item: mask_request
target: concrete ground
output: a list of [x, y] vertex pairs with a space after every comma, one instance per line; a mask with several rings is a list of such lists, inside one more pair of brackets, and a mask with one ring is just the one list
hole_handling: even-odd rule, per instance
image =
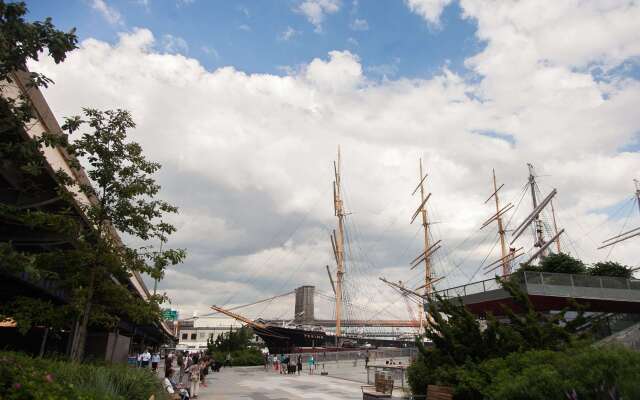
[[[281, 375], [272, 371], [266, 371], [261, 367], [238, 367], [222, 369], [220, 373], [209, 373], [207, 380], [208, 387], [201, 387], [198, 398], [202, 400], [243, 400], [297, 400], [301, 399], [314, 400], [333, 400], [362, 399], [361, 385], [366, 384], [366, 372], [361, 362], [355, 367], [352, 362], [325, 363], [325, 369], [330, 375], [322, 377], [319, 373], [323, 367], [319, 364], [317, 374], [309, 375], [307, 370], [300, 375]], [[394, 398], [401, 398], [403, 391], [397, 388], [394, 392]]]

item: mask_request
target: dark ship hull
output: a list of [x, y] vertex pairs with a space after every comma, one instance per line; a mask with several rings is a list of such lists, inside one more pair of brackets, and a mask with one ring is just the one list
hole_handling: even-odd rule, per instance
[[324, 347], [328, 339], [333, 337], [327, 336], [325, 332], [310, 330], [299, 328], [294, 328], [274, 326], [268, 326], [264, 328], [253, 327], [254, 332], [263, 339], [271, 354], [288, 353], [294, 352], [297, 348], [303, 348]]

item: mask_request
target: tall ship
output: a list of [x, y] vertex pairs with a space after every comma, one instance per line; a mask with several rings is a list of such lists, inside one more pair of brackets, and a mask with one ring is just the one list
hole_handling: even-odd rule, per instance
[[[349, 214], [345, 211], [342, 195], [340, 148], [336, 160], [333, 164], [334, 175], [333, 186], [333, 206], [337, 224], [336, 228], [331, 232], [330, 237], [335, 263], [335, 273], [326, 265], [335, 304], [335, 321], [316, 320], [314, 316], [313, 286], [302, 286], [296, 290], [296, 304], [294, 320], [290, 321], [269, 322], [261, 320], [252, 320], [230, 310], [215, 305], [210, 307], [215, 311], [245, 323], [263, 340], [271, 353], [288, 353], [303, 349], [322, 349], [326, 351], [334, 351], [344, 349], [350, 349], [364, 345], [373, 346], [406, 346], [414, 342], [415, 334], [403, 339], [387, 339], [366, 337], [366, 335], [347, 334], [344, 324], [348, 323], [352, 326], [364, 327], [377, 321], [367, 320], [352, 320], [346, 316], [344, 306], [349, 303], [345, 298], [345, 290], [344, 281], [346, 265], [345, 254], [345, 217]], [[422, 309], [419, 320], [405, 321], [396, 321], [394, 326], [401, 325], [415, 329], [418, 334], [423, 323]], [[429, 278], [424, 288], [430, 290], [429, 250], [426, 247], [420, 262], [424, 261], [427, 266], [426, 274]], [[420, 181], [422, 202], [418, 212], [422, 212], [425, 219], [424, 206], [426, 202], [423, 185], [424, 179]], [[325, 331], [325, 327], [335, 326], [335, 331]], [[423, 218], [424, 225], [428, 230], [428, 225]], [[430, 245], [427, 238], [424, 246]]]

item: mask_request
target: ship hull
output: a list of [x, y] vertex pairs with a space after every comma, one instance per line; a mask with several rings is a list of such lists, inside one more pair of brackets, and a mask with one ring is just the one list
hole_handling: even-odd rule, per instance
[[255, 333], [262, 338], [271, 354], [290, 353], [299, 348], [305, 347], [309, 348], [325, 346], [327, 335], [321, 331], [315, 331], [296, 328], [290, 328], [273, 326], [269, 326], [265, 328], [254, 328]]

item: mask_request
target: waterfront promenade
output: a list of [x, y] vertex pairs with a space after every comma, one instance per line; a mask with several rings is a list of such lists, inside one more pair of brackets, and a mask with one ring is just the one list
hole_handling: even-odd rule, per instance
[[[228, 400], [235, 399], [258, 400], [297, 400], [301, 399], [320, 400], [337, 400], [362, 399], [361, 385], [366, 384], [366, 371], [362, 362], [354, 366], [352, 360], [342, 362], [329, 362], [325, 364], [325, 369], [328, 373], [327, 377], [320, 375], [321, 365], [318, 366], [317, 374], [309, 375], [306, 370], [300, 375], [281, 375], [272, 371], [265, 371], [263, 367], [244, 367], [224, 368], [218, 373], [210, 373], [207, 378], [208, 387], [201, 387], [199, 399], [206, 400]], [[394, 392], [396, 398], [401, 398], [402, 390], [398, 388]]]

